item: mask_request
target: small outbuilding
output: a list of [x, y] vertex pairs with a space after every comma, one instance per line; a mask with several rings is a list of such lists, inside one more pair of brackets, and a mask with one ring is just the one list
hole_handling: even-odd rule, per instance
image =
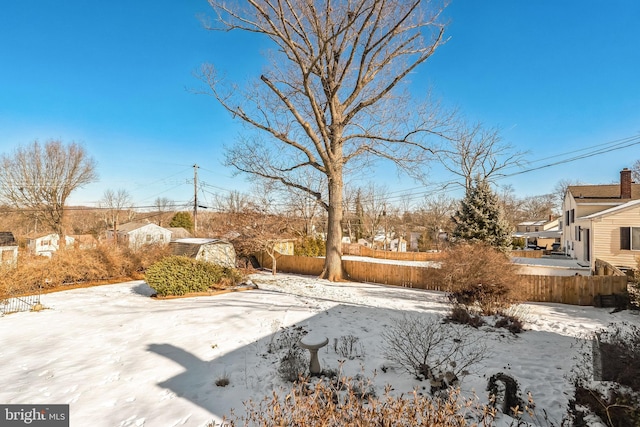
[[[117, 230], [117, 243], [127, 244], [132, 250], [138, 250], [146, 245], [153, 244], [167, 244], [171, 239], [171, 231], [152, 223], [131, 222], [120, 225]], [[116, 234], [113, 230], [107, 230], [107, 240], [113, 240]]]
[[224, 240], [209, 238], [184, 238], [171, 241], [169, 244], [173, 255], [185, 256], [223, 266], [223, 267], [236, 268], [236, 253], [232, 244]]
[[0, 263], [14, 266], [17, 264], [18, 256], [18, 244], [16, 241], [12, 232], [0, 232]]

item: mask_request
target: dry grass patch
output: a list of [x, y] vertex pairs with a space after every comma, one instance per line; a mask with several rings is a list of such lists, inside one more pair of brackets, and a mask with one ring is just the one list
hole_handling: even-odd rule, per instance
[[80, 249], [70, 248], [58, 251], [50, 258], [28, 254], [20, 254], [17, 266], [13, 268], [4, 268], [0, 273], [0, 298], [23, 294], [22, 295], [83, 287], [120, 282], [124, 280], [141, 279], [146, 269], [151, 263], [168, 255], [169, 251], [166, 246], [149, 246], [143, 251], [135, 252], [125, 247], [104, 244], [91, 249]]

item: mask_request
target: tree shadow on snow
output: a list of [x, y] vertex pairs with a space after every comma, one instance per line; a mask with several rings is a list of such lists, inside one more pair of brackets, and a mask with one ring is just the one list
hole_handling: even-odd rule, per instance
[[[218, 356], [205, 361], [184, 349], [169, 343], [150, 344], [146, 350], [173, 361], [183, 367], [185, 371], [157, 384], [163, 388], [168, 389], [180, 398], [186, 399], [208, 411], [214, 418], [221, 419], [234, 409], [236, 413], [242, 413], [246, 396], [269, 395], [273, 389], [290, 388], [289, 384], [279, 378], [277, 372], [281, 353], [268, 351], [270, 344], [276, 341], [280, 331], [275, 331], [250, 343], [238, 347], [236, 342], [219, 342]], [[370, 378], [377, 374], [377, 381], [391, 384], [400, 372], [382, 373], [382, 343], [378, 328], [395, 319], [402, 318], [407, 312], [385, 308], [340, 304], [295, 323], [306, 331], [329, 339], [329, 344], [319, 351], [320, 362], [323, 369], [339, 370], [344, 357], [334, 351], [334, 343], [344, 337], [355, 336], [365, 352], [360, 358], [347, 361], [343, 367], [351, 366], [345, 374], [352, 376], [361, 373]], [[264, 311], [266, 321], [273, 321], [273, 305], [266, 304], [242, 310], [243, 315], [259, 318]], [[229, 378], [229, 386], [219, 387], [214, 383], [222, 377]], [[225, 353], [227, 347], [237, 347]], [[426, 316], [435, 316], [431, 313], [421, 313]], [[367, 319], [354, 323], [353, 319]], [[210, 319], [214, 323], [220, 319]], [[376, 326], [369, 327], [374, 321]], [[223, 303], [221, 298], [217, 303]]]

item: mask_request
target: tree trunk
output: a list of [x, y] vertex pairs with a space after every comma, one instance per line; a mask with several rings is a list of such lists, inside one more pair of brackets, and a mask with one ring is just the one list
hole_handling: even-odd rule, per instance
[[342, 174], [340, 173], [329, 179], [329, 195], [328, 224], [325, 262], [323, 271], [320, 277], [332, 281], [339, 281], [344, 280], [344, 272], [342, 264], [342, 226], [343, 212], [342, 208], [343, 188]]
[[275, 251], [272, 252], [268, 251], [268, 253], [270, 256], [272, 260], [272, 275], [276, 275], [277, 273], [277, 262], [275, 254]]

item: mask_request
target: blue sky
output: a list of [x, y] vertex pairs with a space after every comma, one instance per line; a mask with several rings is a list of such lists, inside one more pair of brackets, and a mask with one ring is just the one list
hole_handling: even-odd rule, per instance
[[[210, 11], [206, 0], [117, 0], [108, 2], [25, 0], [4, 3], [0, 17], [0, 152], [9, 153], [21, 144], [52, 139], [82, 143], [97, 162], [100, 181], [73, 193], [71, 203], [92, 205], [101, 199], [106, 189], [126, 188], [138, 206], [150, 205], [157, 196], [187, 203], [193, 198], [193, 163], [197, 163], [205, 204], [212, 193], [248, 189], [244, 178], [223, 167], [222, 144], [232, 144], [241, 127], [208, 96], [193, 93], [202, 85], [194, 75], [202, 64], [209, 61], [239, 80], [261, 74], [260, 50], [267, 47], [254, 38], [238, 33], [207, 32], [197, 17]], [[470, 121], [501, 127], [504, 140], [529, 154], [531, 168], [571, 157], [570, 153], [640, 134], [640, 2], [634, 0], [592, 1], [528, 1], [496, 0], [488, 2], [454, 0], [447, 10], [449, 40], [411, 79], [416, 93], [429, 87], [446, 105], [458, 107]], [[549, 193], [560, 179], [574, 179], [590, 183], [617, 182], [620, 170], [640, 158], [640, 140], [630, 147], [500, 180], [501, 185], [511, 184], [519, 197]], [[384, 180], [390, 190], [415, 189], [418, 184], [390, 173]], [[453, 178], [433, 167], [433, 182], [443, 182]]]

